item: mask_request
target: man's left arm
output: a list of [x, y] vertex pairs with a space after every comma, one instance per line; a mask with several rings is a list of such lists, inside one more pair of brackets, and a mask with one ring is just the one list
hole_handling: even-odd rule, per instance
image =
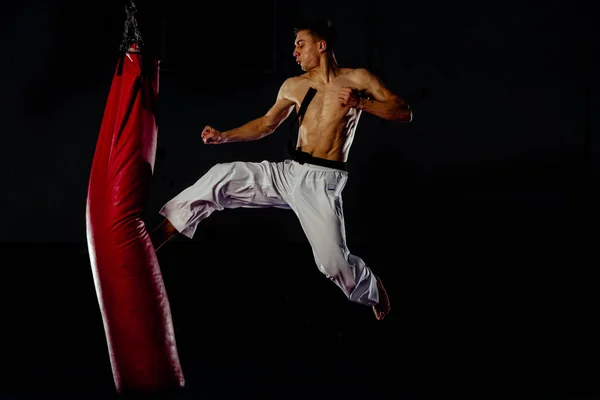
[[399, 122], [411, 122], [413, 118], [413, 114], [408, 104], [401, 98], [386, 87], [378, 77], [365, 69], [360, 69], [358, 72], [360, 81], [363, 85], [366, 95], [359, 98], [356, 108], [384, 119]]

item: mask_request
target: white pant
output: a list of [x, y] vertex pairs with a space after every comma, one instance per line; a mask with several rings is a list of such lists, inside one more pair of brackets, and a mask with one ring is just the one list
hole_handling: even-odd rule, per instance
[[199, 222], [210, 215], [216, 210], [239, 208], [260, 208], [273, 207], [291, 209], [295, 212], [310, 243], [316, 263], [320, 271], [337, 284], [351, 301], [370, 306], [378, 303], [379, 295], [375, 277], [363, 260], [349, 252], [346, 242], [341, 193], [347, 181], [348, 173], [344, 171], [310, 164], [303, 164], [290, 160], [279, 162], [234, 162], [217, 164], [196, 182], [164, 205], [159, 213], [167, 218], [178, 231], [187, 237], [192, 238]]

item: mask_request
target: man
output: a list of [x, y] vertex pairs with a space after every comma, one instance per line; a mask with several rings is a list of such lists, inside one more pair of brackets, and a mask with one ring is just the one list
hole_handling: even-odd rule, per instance
[[293, 159], [280, 162], [234, 162], [217, 164], [196, 182], [164, 205], [160, 213], [166, 218], [153, 233], [153, 242], [157, 251], [167, 240], [180, 233], [192, 239], [199, 222], [216, 210], [227, 208], [258, 208], [273, 207], [290, 209], [295, 212], [312, 247], [315, 260], [319, 270], [334, 282], [345, 294], [349, 300], [372, 307], [378, 320], [384, 319], [390, 309], [389, 299], [381, 282], [361, 258], [350, 253], [346, 243], [341, 194], [348, 178], [345, 165], [362, 110], [384, 119], [402, 122], [412, 122], [412, 113], [406, 102], [386, 88], [378, 78], [365, 69], [340, 68], [334, 54], [335, 38], [329, 21], [318, 21], [295, 28], [295, 45], [293, 56], [305, 73], [288, 79], [282, 84], [274, 104], [266, 114], [237, 128], [222, 132], [208, 125], [201, 131], [204, 144], [220, 144], [256, 140], [273, 133], [295, 108], [302, 114], [302, 103], [311, 88], [315, 89], [301, 121], [296, 148], [291, 151]]

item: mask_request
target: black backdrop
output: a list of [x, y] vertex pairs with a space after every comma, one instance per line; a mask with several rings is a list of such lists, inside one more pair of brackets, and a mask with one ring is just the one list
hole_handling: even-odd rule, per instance
[[[274, 134], [257, 142], [203, 147], [199, 134], [205, 124], [228, 130], [262, 114], [270, 107], [283, 80], [299, 72], [292, 58], [294, 21], [317, 14], [333, 18], [340, 36], [338, 59], [344, 66], [369, 68], [414, 108], [412, 124], [393, 124], [364, 113], [349, 157], [350, 181], [343, 192], [349, 248], [366, 259], [389, 285], [395, 312], [382, 324], [376, 324], [368, 311], [348, 303], [317, 271], [302, 231], [293, 214], [280, 210], [226, 210], [204, 221], [194, 240], [176, 239], [161, 255], [192, 395], [224, 399], [227, 390], [248, 393], [310, 393], [319, 383], [346, 395], [366, 390], [388, 388], [408, 398], [438, 398], [477, 389], [478, 396], [554, 394], [566, 399], [595, 392], [597, 346], [593, 322], [598, 298], [593, 278], [598, 168], [597, 107], [598, 34], [590, 21], [598, 6], [587, 1], [509, 2], [487, 4], [472, 1], [442, 2], [265, 1], [200, 5], [181, 2], [139, 2], [140, 10], [154, 16], [153, 31], [163, 58], [158, 159], [146, 217], [149, 227], [157, 224], [159, 207], [218, 162], [285, 158], [289, 120]], [[2, 118], [4, 144], [0, 149], [3, 188], [2, 289], [6, 350], [0, 385], [7, 395], [109, 396], [111, 392], [110, 370], [85, 246], [85, 201], [89, 172], [125, 16], [121, 2], [32, 2], [3, 5]], [[374, 353], [386, 359], [372, 367]]]

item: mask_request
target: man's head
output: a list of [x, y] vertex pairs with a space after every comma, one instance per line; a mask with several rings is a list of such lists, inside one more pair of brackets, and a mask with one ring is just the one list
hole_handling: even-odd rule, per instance
[[304, 71], [310, 70], [319, 65], [320, 61], [323, 57], [335, 62], [334, 50], [336, 39], [334, 30], [330, 21], [326, 20], [318, 20], [299, 24], [294, 28], [295, 38], [295, 45], [293, 55]]

